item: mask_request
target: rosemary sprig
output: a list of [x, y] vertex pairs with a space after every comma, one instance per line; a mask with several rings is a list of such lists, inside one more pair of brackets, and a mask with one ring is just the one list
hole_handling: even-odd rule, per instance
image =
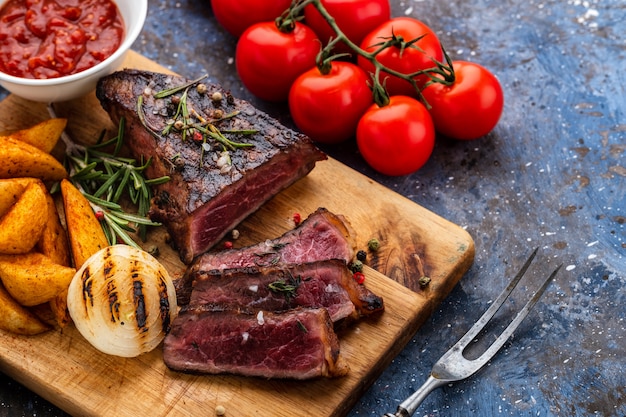
[[[141, 239], [145, 240], [148, 227], [160, 226], [160, 223], [154, 222], [147, 217], [152, 195], [151, 186], [167, 182], [170, 178], [166, 176], [155, 179], [145, 179], [144, 174], [152, 160], [140, 161], [120, 156], [124, 138], [124, 118], [119, 123], [117, 135], [105, 141], [103, 132], [96, 144], [89, 146], [80, 145], [72, 141], [67, 135], [62, 135], [66, 146], [65, 164], [72, 182], [90, 202], [99, 220], [110, 244], [121, 242], [139, 248], [139, 246], [129, 234], [137, 233]], [[124, 196], [128, 198], [131, 204], [122, 204]], [[135, 213], [129, 213], [130, 205], [134, 205]], [[109, 147], [114, 147], [111, 152], [106, 151]]]
[[270, 283], [268, 285], [269, 290], [275, 293], [279, 293], [283, 295], [287, 301], [295, 297], [298, 289], [302, 281], [300, 276], [295, 277], [291, 276], [288, 280], [280, 279]]

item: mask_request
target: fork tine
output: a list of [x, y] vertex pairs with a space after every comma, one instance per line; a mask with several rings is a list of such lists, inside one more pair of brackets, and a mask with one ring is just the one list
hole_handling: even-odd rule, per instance
[[559, 265], [546, 279], [538, 290], [533, 295], [511, 322], [495, 341], [475, 361], [479, 362], [479, 368], [481, 367], [495, 355], [512, 335], [517, 328], [536, 304], [559, 271], [562, 265]]
[[493, 317], [508, 298], [530, 266], [538, 251], [536, 247], [515, 277], [510, 282], [507, 287], [503, 290], [492, 304], [472, 327], [454, 346], [463, 349], [481, 332], [486, 325]]

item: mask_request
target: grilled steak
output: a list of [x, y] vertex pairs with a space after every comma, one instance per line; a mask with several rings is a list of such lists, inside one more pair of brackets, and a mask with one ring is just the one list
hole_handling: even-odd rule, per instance
[[261, 312], [252, 315], [234, 312], [206, 311], [199, 309], [185, 309], [174, 321], [172, 331], [165, 337], [163, 349], [164, 361], [170, 369], [183, 372], [217, 374], [227, 373], [268, 378], [281, 378], [308, 379], [323, 376], [342, 376], [348, 372], [348, 367], [339, 353], [339, 343], [329, 316], [325, 309], [297, 309], [278, 314], [274, 313]]
[[189, 305], [193, 308], [200, 306], [206, 306], [212, 309], [222, 309], [239, 310], [253, 313], [259, 310], [278, 312], [298, 307], [327, 308], [333, 322], [350, 321], [383, 309], [382, 299], [367, 291], [368, 296], [363, 297], [363, 291], [352, 277], [352, 273], [342, 260], [328, 260], [296, 265], [279, 267], [254, 267], [221, 271], [198, 272], [194, 277], [194, 284]]
[[349, 262], [354, 256], [356, 245], [353, 231], [350, 225], [342, 216], [334, 214], [324, 208], [319, 208], [305, 219], [300, 225], [275, 239], [262, 242], [245, 248], [208, 252], [197, 258], [189, 268], [184, 276], [174, 281], [180, 305], [188, 302], [194, 276], [200, 271], [205, 271], [263, 266], [274, 266], [306, 263], [320, 260], [339, 259]]
[[[326, 159], [326, 155], [316, 148], [308, 138], [289, 129], [245, 101], [236, 99], [217, 85], [203, 83], [204, 88], [181, 77], [145, 71], [123, 70], [102, 78], [97, 85], [96, 95], [115, 124], [125, 118], [125, 142], [136, 159], [153, 160], [145, 173], [149, 179], [167, 175], [171, 177], [170, 181], [156, 186], [149, 217], [166, 225], [184, 263], [189, 263], [196, 256], [208, 250], [231, 229], [273, 196], [310, 172], [318, 161]], [[179, 86], [183, 86], [176, 94], [168, 90]], [[214, 93], [219, 93], [223, 99], [217, 101]]]

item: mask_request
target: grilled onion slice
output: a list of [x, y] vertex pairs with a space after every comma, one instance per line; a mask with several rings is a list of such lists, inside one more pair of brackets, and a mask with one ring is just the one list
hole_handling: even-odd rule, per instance
[[76, 273], [68, 289], [67, 305], [72, 319], [80, 333], [97, 349], [108, 354], [124, 357], [134, 357], [154, 349], [163, 339], [177, 313], [176, 293], [171, 279], [167, 271], [156, 259], [146, 252], [126, 245], [115, 245], [104, 248], [89, 258]]

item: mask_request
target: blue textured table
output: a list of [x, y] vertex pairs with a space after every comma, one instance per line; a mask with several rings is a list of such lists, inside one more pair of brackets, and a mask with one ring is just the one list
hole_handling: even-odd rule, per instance
[[[353, 143], [327, 149], [330, 155], [468, 230], [475, 240], [477, 251], [474, 265], [415, 337], [353, 408], [351, 416], [380, 415], [391, 410], [423, 382], [436, 359], [469, 328], [491, 302], [534, 247], [540, 247], [539, 259], [529, 278], [533, 283], [557, 264], [565, 265], [540, 303], [497, 357], [472, 379], [436, 390], [426, 400], [415, 416], [626, 416], [626, 302], [624, 289], [626, 276], [626, 4], [621, 0], [590, 1], [572, 0], [506, 0], [406, 1], [392, 0], [394, 16], [409, 15], [422, 19], [435, 30], [453, 58], [477, 61], [497, 74], [505, 90], [506, 106], [496, 131], [477, 141], [462, 143], [440, 140], [429, 163], [415, 175], [393, 179], [376, 174], [363, 163]], [[235, 40], [216, 24], [208, 0], [151, 1], [146, 27], [133, 49], [189, 78], [205, 74], [289, 125], [287, 108], [259, 102], [240, 86], [233, 63]], [[61, 411], [4, 375], [0, 380], [0, 415], [63, 416]], [[518, 308], [527, 292], [513, 298]]]

